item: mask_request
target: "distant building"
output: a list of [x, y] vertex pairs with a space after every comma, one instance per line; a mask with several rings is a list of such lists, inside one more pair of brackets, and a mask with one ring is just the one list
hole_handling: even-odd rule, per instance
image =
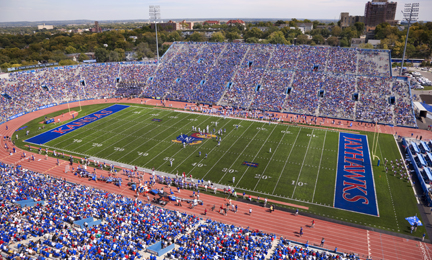
[[341, 24], [341, 28], [344, 28], [352, 26], [357, 22], [360, 22], [365, 23], [365, 16], [350, 16], [348, 12], [342, 12], [340, 18]]
[[257, 28], [261, 31], [264, 32], [268, 30], [268, 27], [255, 27]]
[[186, 20], [184, 20], [179, 23], [180, 25], [180, 30], [192, 30], [194, 25], [194, 22], [186, 22]]
[[[299, 28], [303, 31], [306, 32], [308, 32], [312, 30], [313, 30], [313, 23], [298, 23], [297, 26]], [[302, 29], [303, 27], [303, 30]]]
[[375, 27], [379, 24], [387, 22], [391, 25], [396, 25], [398, 21], [395, 18], [396, 10], [397, 6], [397, 2], [388, 2], [388, 0], [372, 0], [372, 2], [367, 2], [365, 6], [365, 23], [367, 27]]
[[235, 26], [239, 24], [245, 26], [246, 26], [245, 22], [241, 20], [237, 19], [238, 20], [230, 20], [226, 23], [228, 24], [226, 25]]
[[[163, 23], [157, 23], [158, 28], [162, 29], [166, 31], [188, 30], [192, 30], [194, 25], [194, 22], [186, 22], [184, 19], [183, 21], [178, 23], [171, 20], [167, 21], [169, 22]], [[155, 27], [155, 23], [151, 23], [151, 28], [154, 29]]]
[[365, 44], [366, 40], [366, 38], [352, 38], [351, 41], [351, 47], [358, 47], [362, 44]]
[[212, 20], [208, 20], [203, 23], [206, 24], [207, 24], [211, 26], [214, 25], [220, 25], [220, 22], [218, 21]]
[[95, 21], [95, 27], [91, 28], [90, 31], [94, 33], [98, 33], [102, 32], [102, 28], [99, 27], [98, 22], [99, 21]]
[[53, 25], [45, 25], [45, 23], [42, 25], [38, 25], [38, 30], [46, 29], [47, 30], [52, 30], [54, 28]]

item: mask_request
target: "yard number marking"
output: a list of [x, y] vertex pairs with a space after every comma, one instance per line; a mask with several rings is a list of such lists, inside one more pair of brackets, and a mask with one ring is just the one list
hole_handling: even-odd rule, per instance
[[260, 179], [265, 179], [272, 178], [270, 176], [259, 174], [255, 174], [255, 178]]
[[141, 156], [148, 156], [148, 153], [140, 152], [138, 152], [138, 155]]
[[232, 173], [237, 172], [239, 171], [233, 169], [224, 168], [223, 167], [222, 172]]
[[79, 143], [83, 141], [80, 139], [74, 139], [73, 143], [74, 142], [75, 143]]
[[103, 144], [95, 143], [94, 142], [92, 146], [95, 147], [99, 147], [103, 146]]
[[124, 148], [116, 147], [114, 147], [114, 150], [117, 151], [124, 151]]
[[199, 163], [193, 163], [192, 166], [200, 167], [207, 166], [205, 164]]
[[[296, 184], [299, 186], [307, 185], [307, 183], [299, 182]], [[294, 179], [291, 184], [294, 185], [295, 185], [296, 181]]]

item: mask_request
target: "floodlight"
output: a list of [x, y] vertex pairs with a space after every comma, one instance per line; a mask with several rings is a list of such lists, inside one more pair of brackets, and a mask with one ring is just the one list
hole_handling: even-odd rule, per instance
[[402, 75], [404, 61], [406, 52], [406, 48], [408, 39], [410, 26], [412, 21], [417, 21], [419, 13], [419, 3], [406, 3], [405, 6], [404, 11], [402, 11], [404, 19], [405, 20], [408, 22], [407, 34], [406, 36], [404, 50], [402, 58], [401, 66], [400, 71], [400, 75]]
[[156, 38], [157, 56], [157, 65], [159, 65], [159, 59], [158, 44], [157, 27], [157, 23], [160, 19], [160, 6], [158, 5], [150, 5], [149, 8], [149, 18], [151, 23], [153, 21], [155, 25]]

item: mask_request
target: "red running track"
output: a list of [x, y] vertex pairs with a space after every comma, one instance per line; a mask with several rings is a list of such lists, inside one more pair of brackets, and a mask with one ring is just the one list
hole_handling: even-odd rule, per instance
[[[199, 206], [191, 209], [185, 205], [181, 208], [173, 203], [169, 203], [166, 208], [180, 211], [219, 221], [230, 224], [257, 229], [303, 243], [308, 240], [310, 244], [319, 245], [322, 237], [326, 239], [325, 248], [332, 249], [338, 247], [339, 252], [353, 252], [359, 254], [362, 259], [369, 255], [374, 259], [405, 259], [409, 260], [432, 259], [432, 252], [429, 248], [429, 244], [418, 241], [380, 233], [320, 220], [316, 220], [315, 228], [309, 228], [313, 218], [299, 215], [295, 216], [290, 213], [279, 211], [269, 213], [267, 208], [240, 202], [235, 202], [239, 209], [237, 213], [229, 211], [227, 216], [211, 211], [211, 207], [215, 205], [217, 210], [226, 202], [223, 198], [202, 194], [199, 196], [204, 202], [204, 206]], [[0, 161], [9, 164], [21, 164], [24, 168], [64, 178], [70, 181], [99, 188], [107, 191], [122, 194], [129, 197], [134, 198], [136, 194], [126, 186], [120, 187], [101, 182], [92, 182], [85, 178], [80, 178], [74, 175], [64, 173], [64, 168], [68, 161], [61, 161], [60, 166], [56, 166], [57, 159], [50, 157], [46, 161], [44, 156], [34, 153], [35, 161], [29, 162], [20, 158], [21, 154], [20, 149], [13, 155], [9, 155], [4, 148], [3, 138], [1, 138]], [[28, 114], [8, 122], [8, 131], [3, 123], [0, 127], [0, 135], [13, 136], [14, 131], [24, 124], [37, 117], [67, 108], [67, 105], [61, 105]], [[107, 101], [101, 100], [84, 101], [81, 105], [88, 105], [108, 102], [109, 103], [119, 102], [124, 103], [138, 103], [146, 99], [122, 100], [111, 99]], [[192, 191], [182, 190], [180, 194], [175, 193], [178, 197], [186, 198], [192, 196]], [[432, 136], [430, 132], [416, 129], [414, 133], [421, 134], [425, 137]], [[180, 102], [165, 103], [182, 109], [186, 103]], [[161, 105], [160, 101], [150, 99], [145, 101], [150, 105]], [[412, 130], [403, 128], [404, 131], [398, 130], [398, 134], [411, 135]], [[301, 226], [305, 234], [300, 238], [298, 234]], [[203, 216], [204, 208], [207, 208], [207, 215]], [[249, 208], [252, 208], [252, 214], [249, 216]], [[26, 150], [27, 156], [31, 153]], [[102, 170], [97, 170], [99, 175]], [[354, 126], [348, 129], [356, 129]], [[157, 187], [163, 186], [157, 183]]]

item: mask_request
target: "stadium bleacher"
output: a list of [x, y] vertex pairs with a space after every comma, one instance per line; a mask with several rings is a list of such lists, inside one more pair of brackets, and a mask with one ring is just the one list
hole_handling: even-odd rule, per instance
[[[163, 56], [159, 66], [147, 64], [131, 63], [115, 63], [91, 64], [42, 69], [29, 72], [17, 72], [9, 74], [8, 78], [0, 80], [0, 93], [7, 93], [10, 99], [0, 96], [0, 122], [4, 122], [18, 115], [36, 110], [51, 105], [80, 100], [110, 97], [140, 96], [144, 97], [233, 106], [242, 109], [253, 109], [311, 115], [321, 117], [337, 118], [402, 126], [416, 127], [409, 84], [406, 80], [390, 77], [389, 52], [385, 50], [366, 50], [354, 48], [299, 46], [260, 44], [228, 43], [205, 43], [175, 42]], [[355, 93], [357, 100], [352, 99]]]
[[[146, 250], [157, 255], [165, 254], [166, 258], [189, 259], [195, 258], [208, 259], [284, 259], [291, 253], [291, 259], [303, 259], [304, 255], [323, 256], [319, 259], [358, 259], [353, 255], [333, 252], [320, 247], [308, 248], [308, 245], [290, 245], [290, 241], [267, 233], [207, 219], [203, 220], [196, 216], [157, 207], [138, 200], [86, 186], [25, 169], [21, 167], [0, 163], [0, 191], [3, 195], [0, 202], [3, 206], [0, 210], [0, 256], [7, 256], [9, 260], [18, 257], [25, 259], [59, 258], [64, 259], [142, 259]], [[27, 200], [31, 197], [36, 202], [46, 201], [23, 208], [14, 202]], [[163, 178], [157, 175], [158, 181], [162, 182]]]

